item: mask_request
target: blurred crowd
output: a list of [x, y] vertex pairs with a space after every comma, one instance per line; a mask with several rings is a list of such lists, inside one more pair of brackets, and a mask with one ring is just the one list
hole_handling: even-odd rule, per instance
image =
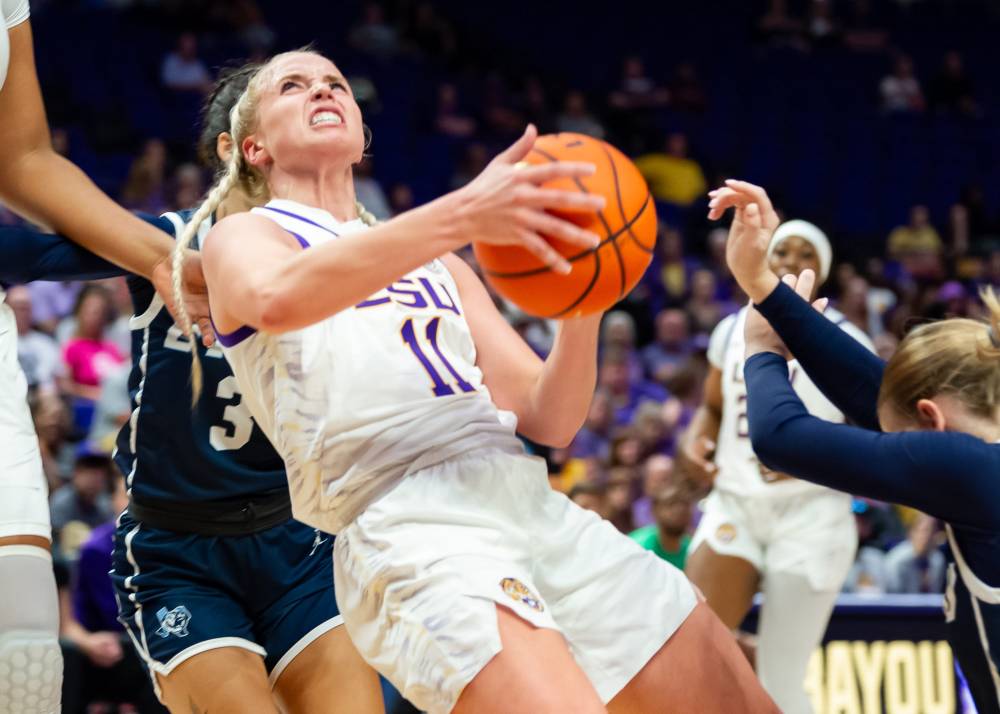
[[[709, 100], [696, 65], [685, 60], [667, 77], [651, 76], [638, 56], [623, 57], [618, 82], [601, 96], [532, 76], [513, 88], [487, 72], [478, 77], [478, 96], [462, 94], [471, 83], [461, 61], [463, 46], [456, 28], [429, 2], [401, 4], [405, 12], [373, 2], [365, 4], [347, 35], [352, 51], [376, 64], [408, 56], [432, 64], [444, 79], [423, 109], [416, 131], [448, 141], [448, 187], [459, 187], [476, 175], [501, 145], [519, 133], [528, 120], [544, 131], [572, 131], [608, 139], [631, 155], [649, 183], [661, 219], [653, 262], [633, 293], [606, 315], [601, 332], [598, 385], [584, 426], [568, 448], [551, 450], [529, 445], [548, 461], [552, 485], [678, 567], [682, 567], [704, 493], [692, 486], [675, 462], [678, 439], [700, 402], [709, 335], [717, 323], [747, 302], [724, 263], [726, 228], [704, 221], [704, 193], [720, 177], [703, 164], [683, 131], [659, 131], [654, 116], [664, 107], [698, 116]], [[84, 284], [43, 282], [9, 288], [6, 299], [17, 315], [20, 361], [30, 385], [30, 398], [50, 489], [55, 552], [60, 563], [65, 637], [83, 664], [98, 672], [129, 664], [107, 576], [113, 518], [123, 508], [123, 480], [109, 461], [117, 431], [132, 414], [128, 393], [131, 301], [124, 278]], [[872, 337], [881, 357], [889, 358], [908, 329], [922, 320], [982, 314], [977, 292], [988, 285], [1000, 289], [1000, 217], [987, 206], [982, 188], [969, 184], [944, 221], [934, 221], [925, 205], [916, 205], [889, 234], [836, 265], [822, 292], [849, 320]], [[862, 548], [844, 590], [868, 593], [942, 592], [944, 584], [943, 535], [939, 524], [927, 516], [887, 504], [855, 499]], [[153, 136], [139, 146], [116, 195], [124, 206], [155, 214], [196, 205], [212, 178], [187, 149]], [[865, 20], [865, 2], [853, 2], [851, 17], [838, 16], [828, 0], [811, 1], [804, 15], [791, 14], [784, 0], [772, 0], [755, 28], [760, 44], [807, 49], [820, 45], [851, 51], [887, 50], [889, 34]], [[884, 112], [951, 112], [973, 115], [983, 112], [960, 53], [949, 52], [924, 89], [908, 56], [895, 53], [888, 76], [871, 78]], [[216, 72], [199, 54], [204, 25], [177, 33], [176, 46], [162, 58], [159, 91], [203, 99]], [[237, 35], [247, 58], [259, 58], [276, 48], [276, 37], [253, 0], [215, 3], [218, 24]], [[418, 192], [405, 180], [384, 184], [370, 157], [355, 172], [358, 197], [381, 220], [416, 205]], [[497, 297], [498, 306], [533, 349], [543, 356], [553, 343], [554, 323], [526, 315]], [[185, 3], [106, 1], [103, 7], [150, 7], [183, 18]], [[363, 71], [351, 77], [360, 101], [377, 106], [378, 88]], [[52, 139], [62, 153], [73, 156], [71, 132], [56, 128]], [[0, 224], [19, 220], [0, 206]]]

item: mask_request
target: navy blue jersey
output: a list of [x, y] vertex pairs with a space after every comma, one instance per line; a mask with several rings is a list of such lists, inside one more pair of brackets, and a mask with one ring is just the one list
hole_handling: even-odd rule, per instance
[[[132, 275], [128, 280], [135, 311], [132, 321], [132, 369], [128, 384], [133, 411], [118, 437], [115, 461], [125, 475], [134, 496], [181, 502], [235, 499], [288, 488], [282, 461], [245, 408], [235, 379], [219, 347], [207, 349], [199, 342], [197, 346], [204, 370], [202, 395], [193, 411], [191, 405], [191, 345], [147, 280]], [[155, 224], [178, 237], [192, 211], [184, 211], [179, 214], [167, 214]], [[199, 244], [209, 226], [206, 220], [198, 239]]]
[[952, 559], [947, 598], [949, 637], [981, 712], [1000, 712], [1000, 479], [1000, 444], [991, 444], [965, 433], [920, 431], [892, 433], [878, 432], [876, 402], [884, 364], [825, 319], [783, 283], [758, 307], [823, 393], [861, 427], [827, 423], [808, 414], [789, 384], [785, 358], [770, 352], [755, 355], [745, 362], [750, 434], [755, 451], [767, 466], [835, 489], [914, 507], [946, 521]]

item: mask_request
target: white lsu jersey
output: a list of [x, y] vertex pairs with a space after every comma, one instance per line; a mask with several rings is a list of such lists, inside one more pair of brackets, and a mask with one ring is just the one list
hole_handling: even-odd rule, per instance
[[6, 77], [9, 64], [9, 51], [10, 53], [8, 30], [28, 19], [29, 15], [29, 7], [28, 0], [0, 0], [0, 90], [2, 90]]
[[[334, 534], [353, 521], [362, 510], [408, 474], [476, 449], [498, 449], [523, 454], [523, 448], [515, 435], [516, 417], [494, 405], [476, 362], [476, 351], [453, 277], [441, 261], [433, 260], [356, 305], [305, 328], [277, 335], [245, 329], [219, 337], [250, 412], [285, 461], [295, 519]], [[367, 228], [360, 220], [339, 223], [326, 211], [285, 200], [274, 200], [252, 212], [271, 219], [293, 235], [306, 249]]]
[[[745, 323], [749, 306], [745, 306], [737, 313], [722, 320], [712, 333], [708, 353], [709, 362], [722, 372], [723, 410], [715, 457], [718, 470], [714, 485], [715, 489], [742, 496], [774, 496], [782, 498], [810, 491], [828, 491], [826, 487], [791, 478], [775, 480], [775, 475], [760, 463], [753, 451], [749, 435], [749, 424], [747, 416], [747, 393], [743, 372], [745, 360]], [[807, 409], [811, 414], [827, 421], [839, 423], [844, 422], [844, 415], [822, 393], [795, 360], [789, 362], [789, 376], [793, 387]], [[874, 352], [874, 346], [868, 336], [831, 307], [824, 312], [827, 317], [870, 350]]]

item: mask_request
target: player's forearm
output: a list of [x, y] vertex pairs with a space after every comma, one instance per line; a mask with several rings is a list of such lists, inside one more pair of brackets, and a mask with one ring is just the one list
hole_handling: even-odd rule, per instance
[[306, 327], [363, 301], [413, 270], [467, 242], [441, 217], [446, 215], [446, 198], [408, 212], [366, 231], [345, 236], [299, 253], [276, 267], [263, 266], [248, 281], [248, 301], [241, 309], [237, 304], [231, 311], [234, 317], [240, 317], [253, 326], [271, 333], [279, 333]]
[[0, 197], [16, 212], [65, 236], [96, 254], [132, 272], [150, 278], [155, 264], [168, 259], [173, 243], [170, 237], [120, 207], [98, 189], [80, 169], [47, 147], [20, 155], [0, 171]]
[[560, 322], [553, 348], [543, 365], [532, 390], [529, 409], [520, 416], [519, 431], [532, 440], [549, 446], [562, 447], [570, 443], [585, 421], [596, 385], [598, 336], [601, 316], [595, 315]]
[[688, 427], [681, 436], [681, 444], [684, 445], [703, 437], [715, 442], [718, 437], [721, 426], [721, 413], [707, 404], [702, 404], [696, 410]]

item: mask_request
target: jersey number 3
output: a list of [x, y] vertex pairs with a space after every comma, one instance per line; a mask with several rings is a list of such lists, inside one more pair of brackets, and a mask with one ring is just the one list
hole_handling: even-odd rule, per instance
[[242, 395], [238, 389], [235, 376], [231, 375], [219, 382], [215, 397], [231, 403], [224, 408], [222, 426], [211, 426], [209, 434], [209, 439], [212, 446], [219, 451], [238, 450], [247, 444], [251, 437], [254, 424], [251, 416], [242, 403]]
[[[435, 396], [453, 395], [456, 391], [440, 374], [421, 346], [416, 334], [412, 318], [405, 320], [400, 332], [402, 339], [413, 353], [432, 381], [432, 390]], [[472, 392], [476, 389], [461, 377], [457, 371], [443, 354], [438, 345], [438, 332], [440, 325], [440, 317], [434, 317], [427, 325], [425, 329], [426, 340], [430, 345], [439, 361], [455, 380], [455, 385], [463, 392]]]

